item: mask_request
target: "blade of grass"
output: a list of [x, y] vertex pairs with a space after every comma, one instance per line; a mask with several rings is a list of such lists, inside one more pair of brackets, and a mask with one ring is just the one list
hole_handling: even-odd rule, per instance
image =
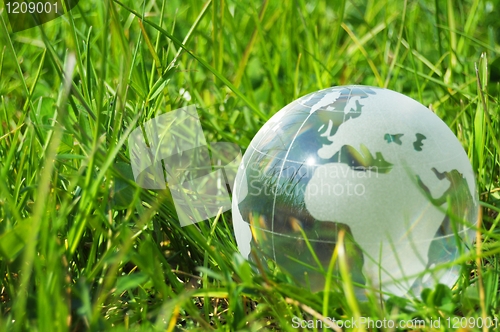
[[[206, 68], [227, 86], [251, 109], [262, 119], [266, 120], [267, 116], [227, 79], [207, 62], [189, 50], [183, 43], [170, 33], [165, 30], [156, 24], [148, 20], [144, 20], [144, 22], [150, 25], [159, 31], [171, 40], [179, 47], [180, 47], [187, 53], [195, 59]], [[141, 15], [117, 0], [112, 0], [134, 15], [139, 18]]]
[[384, 83], [379, 73], [377, 68], [373, 62], [373, 61], [366, 50], [360, 42], [359, 40], [350, 28], [344, 23], [341, 24], [341, 25], [343, 29], [347, 32], [365, 58], [371, 69], [376, 79], [378, 85], [382, 87]]

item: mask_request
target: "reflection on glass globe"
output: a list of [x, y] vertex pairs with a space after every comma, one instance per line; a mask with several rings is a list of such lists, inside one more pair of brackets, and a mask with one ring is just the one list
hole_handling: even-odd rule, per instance
[[[273, 116], [255, 136], [244, 156], [234, 184], [232, 213], [236, 237], [241, 254], [251, 260], [256, 258], [264, 262], [271, 259], [305, 285], [316, 291], [323, 289], [327, 270], [340, 233], [344, 234], [345, 259], [352, 279], [358, 286], [358, 296], [363, 297], [363, 286], [400, 296], [410, 293], [418, 296], [422, 289], [440, 283], [451, 286], [457, 281], [459, 267], [437, 268], [456, 259], [472, 242], [470, 226], [477, 223], [479, 207], [473, 171], [462, 146], [447, 126], [432, 111], [410, 98], [386, 89], [362, 86], [345, 86], [330, 88], [309, 94], [289, 104]], [[332, 278], [340, 278], [337, 268]]]

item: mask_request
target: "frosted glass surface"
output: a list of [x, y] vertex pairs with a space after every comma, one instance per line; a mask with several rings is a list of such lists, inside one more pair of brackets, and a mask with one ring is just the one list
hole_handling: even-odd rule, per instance
[[[271, 259], [314, 290], [321, 290], [325, 282], [321, 267], [326, 271], [341, 229], [347, 234], [346, 243], [347, 259], [353, 280], [360, 285], [357, 291], [362, 294], [362, 284], [397, 295], [403, 295], [411, 291], [417, 295], [424, 288], [439, 282], [451, 285], [456, 281], [457, 269], [431, 269], [438, 264], [453, 261], [459, 255], [459, 247], [466, 249], [471, 244], [469, 227], [477, 222], [478, 202], [473, 171], [463, 148], [446, 124], [427, 108], [414, 100], [391, 90], [362, 86], [344, 86], [331, 88], [312, 93], [293, 102], [274, 115], [255, 136], [243, 157], [234, 185], [232, 209], [236, 237], [241, 254], [250, 259], [252, 249], [263, 262]], [[311, 244], [314, 254], [308, 248], [304, 235]]]

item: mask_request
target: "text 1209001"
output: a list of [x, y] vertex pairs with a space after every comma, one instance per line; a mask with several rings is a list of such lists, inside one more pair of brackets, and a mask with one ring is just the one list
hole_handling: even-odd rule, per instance
[[7, 13], [12, 14], [17, 14], [36, 13], [40, 14], [44, 13], [48, 14], [49, 13], [57, 13], [58, 9], [58, 3], [56, 2], [53, 3], [49, 2], [28, 2], [30, 3], [25, 2], [7, 2], [6, 5]]

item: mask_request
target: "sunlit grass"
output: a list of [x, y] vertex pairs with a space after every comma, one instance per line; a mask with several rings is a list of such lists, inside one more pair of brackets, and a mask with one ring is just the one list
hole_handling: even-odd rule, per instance
[[[498, 318], [499, 241], [500, 106], [500, 5], [494, 1], [261, 1], [101, 1], [82, 1], [68, 14], [40, 27], [12, 34], [3, 10], [0, 30], [0, 330], [74, 331], [79, 330], [175, 330], [193, 328], [200, 330], [293, 330], [292, 318], [313, 319], [364, 317], [399, 320], [474, 317]], [[309, 293], [278, 268], [251, 267], [237, 252], [230, 212], [192, 226], [180, 227], [169, 191], [145, 191], [133, 183], [127, 139], [131, 131], [157, 115], [196, 103], [207, 141], [235, 142], [244, 150], [263, 123], [290, 101], [320, 88], [349, 84], [361, 84], [385, 87], [407, 95], [430, 107], [455, 133], [467, 151], [477, 178], [483, 210], [479, 231], [480, 245], [459, 261], [463, 272], [454, 289], [440, 286], [425, 293], [424, 299], [391, 297], [386, 302], [371, 294], [366, 302], [358, 303], [353, 295], [352, 284], [331, 285], [328, 292]], [[341, 278], [349, 278], [344, 268]]]

